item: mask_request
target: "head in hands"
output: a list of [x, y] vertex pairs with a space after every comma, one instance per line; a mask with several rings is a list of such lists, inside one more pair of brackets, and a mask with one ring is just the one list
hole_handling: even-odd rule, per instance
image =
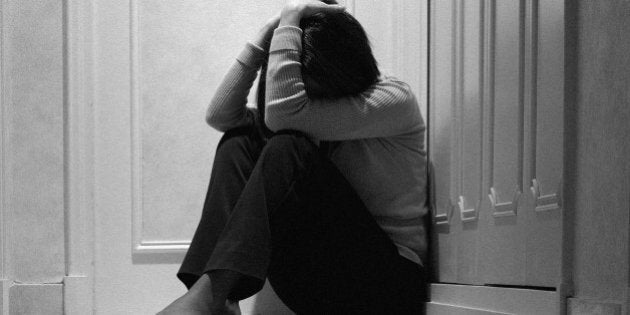
[[[377, 63], [373, 55], [370, 42], [365, 31], [359, 22], [348, 12], [344, 11], [340, 13], [318, 13], [300, 20], [300, 27], [303, 31], [302, 38], [302, 53], [301, 57], [302, 75], [308, 97], [312, 99], [332, 99], [355, 95], [364, 91], [376, 82], [380, 74]], [[258, 89], [258, 109], [264, 109], [265, 76], [267, 67], [266, 62], [262, 68]], [[333, 0], [321, 0], [327, 4], [338, 4]]]

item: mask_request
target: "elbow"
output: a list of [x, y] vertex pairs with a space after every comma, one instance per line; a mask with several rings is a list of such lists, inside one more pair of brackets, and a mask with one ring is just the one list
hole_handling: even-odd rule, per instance
[[264, 118], [264, 122], [266, 127], [273, 132], [278, 132], [279, 130], [286, 129], [281, 123], [281, 120], [276, 117], [273, 116], [266, 113]]
[[212, 127], [218, 122], [217, 115], [212, 112], [209, 110], [206, 111], [205, 119], [206, 123]]
[[298, 122], [303, 106], [298, 103], [275, 102], [271, 100], [265, 108], [264, 123], [268, 129], [274, 132], [287, 129], [296, 129]]
[[276, 107], [278, 105], [276, 101], [271, 99], [266, 99], [265, 102], [266, 106], [264, 108], [264, 124], [267, 128], [273, 132], [276, 132], [283, 129], [282, 124], [283, 120], [279, 114]]
[[298, 93], [296, 94], [282, 98], [266, 98], [266, 104], [265, 109], [264, 122], [268, 129], [275, 132], [287, 129], [300, 129], [300, 122], [308, 112], [309, 102], [304, 93]]
[[218, 131], [223, 132], [227, 131], [228, 127], [224, 124], [222, 119], [219, 118], [217, 114], [214, 114], [208, 111], [206, 114], [205, 120], [208, 125], [214, 129]]

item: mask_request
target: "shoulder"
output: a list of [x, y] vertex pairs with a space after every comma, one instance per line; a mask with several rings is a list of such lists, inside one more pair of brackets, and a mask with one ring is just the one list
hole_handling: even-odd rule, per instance
[[389, 108], [400, 114], [405, 115], [415, 120], [419, 114], [419, 108], [417, 100], [411, 87], [405, 82], [393, 76], [382, 75], [372, 87], [366, 91], [366, 95], [372, 95], [379, 104], [381, 106]]
[[417, 104], [415, 96], [410, 86], [405, 82], [393, 76], [381, 75], [378, 79], [376, 83], [371, 87], [373, 88], [368, 89], [367, 93], [372, 93], [376, 90], [384, 93], [398, 103], [404, 103], [408, 105], [412, 105]]

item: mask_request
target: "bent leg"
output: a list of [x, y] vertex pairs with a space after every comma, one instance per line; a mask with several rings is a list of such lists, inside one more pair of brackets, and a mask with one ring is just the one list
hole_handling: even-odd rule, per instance
[[423, 274], [418, 266], [401, 257], [387, 235], [378, 226], [350, 185], [329, 160], [320, 155], [317, 147], [301, 134], [280, 134], [271, 139], [263, 150], [228, 220], [205, 270], [210, 275], [228, 271], [241, 275], [243, 281], [235, 282], [227, 294], [231, 300], [239, 300], [255, 294], [262, 286], [267, 275], [279, 296], [290, 307], [299, 313], [370, 313], [398, 311], [417, 313], [422, 304]]
[[375, 221], [351, 186], [330, 160], [315, 155], [311, 160], [311, 170], [296, 187], [296, 202], [284, 203], [271, 217], [271, 228], [273, 252], [269, 270], [269, 279], [276, 293], [294, 311], [300, 314], [422, 314], [425, 285], [424, 272], [418, 265], [400, 256], [395, 246]]
[[261, 289], [267, 274], [271, 252], [271, 245], [269, 223], [269, 217], [273, 215], [274, 211], [285, 204], [297, 204], [297, 197], [295, 190], [296, 184], [302, 181], [310, 171], [310, 164], [318, 154], [318, 148], [303, 135], [279, 134], [269, 140], [262, 152], [254, 169], [223, 230], [213, 254], [204, 270], [212, 275], [212, 271], [223, 270], [229, 270], [241, 274], [243, 278], [238, 285], [231, 290], [228, 297], [233, 300], [240, 300], [252, 295]]
[[228, 131], [223, 136], [217, 148], [213, 164], [212, 171], [200, 221], [184, 260], [177, 274], [178, 278], [190, 289], [202, 274], [209, 259], [216, 245], [218, 238], [224, 227], [253, 169], [265, 143], [254, 127], [245, 127]]

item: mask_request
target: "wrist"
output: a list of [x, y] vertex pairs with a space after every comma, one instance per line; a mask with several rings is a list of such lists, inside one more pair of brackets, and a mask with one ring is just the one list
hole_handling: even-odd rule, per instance
[[263, 26], [259, 31], [258, 35], [252, 40], [252, 43], [266, 50], [270, 43], [272, 38], [274, 29], [275, 29], [276, 25], [271, 25], [273, 24], [269, 23]]

